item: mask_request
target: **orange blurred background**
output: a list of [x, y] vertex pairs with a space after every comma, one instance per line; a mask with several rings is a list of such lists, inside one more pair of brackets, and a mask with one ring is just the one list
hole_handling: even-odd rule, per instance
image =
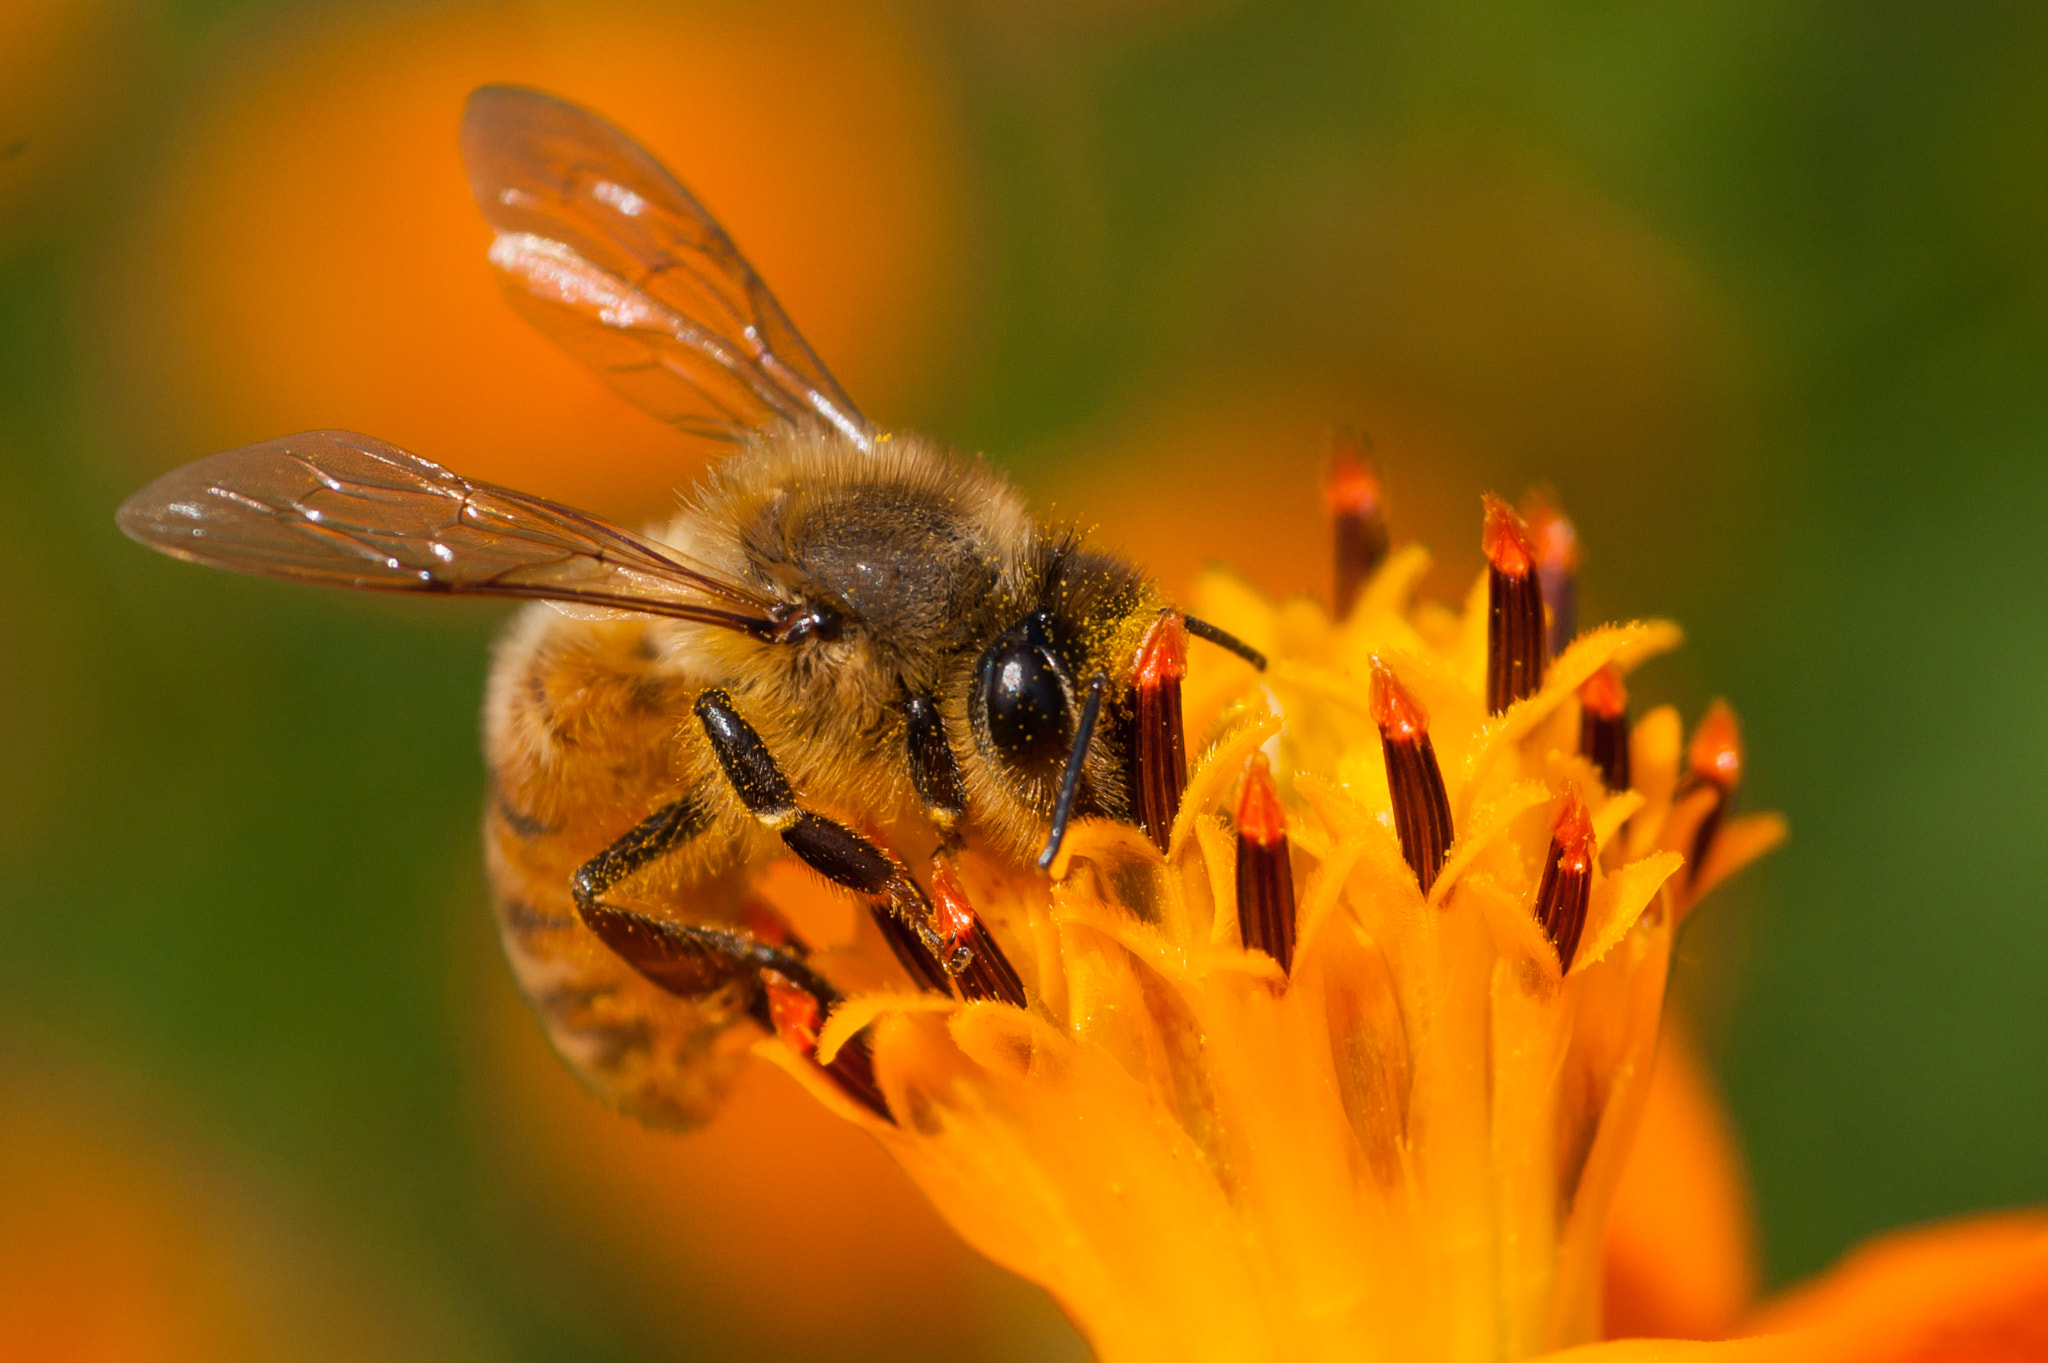
[[[1750, 724], [1755, 802], [1791, 812], [1797, 844], [1690, 932], [1677, 986], [1702, 1034], [1701, 1083], [1672, 1088], [1656, 1153], [1738, 1190], [1745, 1173], [1706, 1094], [1723, 1069], [1762, 1197], [1763, 1273], [1782, 1282], [1892, 1221], [2045, 1196], [2048, 1032], [2038, 1013], [2040, 840], [2027, 841], [2048, 745], [2029, 691], [2048, 633], [2011, 586], [2048, 415], [2025, 382], [2048, 352], [2037, 254], [2042, 110], [2026, 79], [2048, 36], [2016, 20], [1898, 37], [1821, 7], [1738, 4], [1710, 16], [1533, 16], [1507, 8], [1233, 3], [292, 3], [287, 0], [17, 0], [0, 11], [0, 585], [11, 641], [0, 674], [0, 1270], [0, 1360], [338, 1357], [1056, 1359], [1080, 1353], [1050, 1302], [967, 1254], [880, 1154], [763, 1068], [708, 1131], [657, 1137], [605, 1114], [550, 1056], [497, 958], [476, 855], [476, 703], [494, 612], [325, 596], [191, 572], [118, 541], [110, 509], [144, 479], [196, 455], [303, 428], [361, 428], [467, 472], [632, 520], [659, 514], [697, 470], [694, 448], [615, 398], [498, 299], [453, 141], [463, 97], [484, 81], [530, 82], [590, 105], [643, 139], [718, 214], [864, 411], [994, 455], [1049, 515], [1081, 522], [1177, 586], [1220, 557], [1275, 594], [1325, 589], [1318, 483], [1333, 422], [1372, 432], [1400, 537], [1440, 551], [1430, 590], [1455, 599], [1477, 567], [1477, 493], [1552, 483], [1587, 542], [1586, 619], [1673, 614], [1693, 643], [1649, 678], [1645, 701], [1731, 691]], [[1694, 1296], [1642, 1307], [1705, 1332], [1750, 1294], [1757, 1253], [1726, 1199], [1624, 1199], [1623, 1232], [1658, 1256], [1677, 1225], [1704, 1244]]]

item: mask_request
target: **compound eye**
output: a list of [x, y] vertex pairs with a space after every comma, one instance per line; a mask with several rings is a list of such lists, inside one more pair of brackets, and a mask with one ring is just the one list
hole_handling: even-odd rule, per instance
[[1035, 621], [995, 642], [983, 655], [979, 676], [980, 706], [989, 741], [1006, 764], [1026, 779], [1056, 780], [1064, 767], [1073, 732], [1069, 693], [1060, 668], [1043, 641], [1043, 631]]

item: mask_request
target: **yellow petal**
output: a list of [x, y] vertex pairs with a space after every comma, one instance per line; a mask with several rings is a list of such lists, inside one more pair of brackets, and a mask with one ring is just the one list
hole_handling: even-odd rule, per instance
[[1589, 901], [1584, 936], [1571, 968], [1575, 974], [1598, 963], [1631, 929], [1663, 885], [1684, 863], [1677, 853], [1660, 852], [1623, 867], [1595, 886]]
[[961, 1005], [950, 996], [928, 993], [911, 994], [898, 991], [877, 991], [848, 997], [833, 1009], [818, 1037], [816, 1061], [820, 1065], [830, 1065], [846, 1042], [878, 1018], [891, 1013], [910, 1012], [952, 1012]]
[[1684, 1025], [1667, 1014], [1660, 1038], [1656, 1067], [1640, 1130], [1615, 1195], [1603, 1252], [1605, 1331], [1611, 1337], [1645, 1336], [1684, 1339], [1714, 1339], [1730, 1333], [1755, 1294], [1758, 1268], [1748, 1183], [1733, 1129]]

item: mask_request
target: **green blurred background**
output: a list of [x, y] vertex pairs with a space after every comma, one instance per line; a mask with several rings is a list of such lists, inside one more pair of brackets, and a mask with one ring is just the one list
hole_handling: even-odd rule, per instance
[[543, 83], [617, 117], [701, 189], [869, 413], [996, 454], [1039, 499], [1133, 547], [1173, 582], [1218, 555], [1277, 592], [1322, 585], [1317, 475], [1332, 420], [1376, 434], [1401, 535], [1440, 550], [1436, 590], [1457, 593], [1476, 568], [1476, 493], [1549, 480], [1582, 530], [1591, 616], [1671, 615], [1689, 628], [1685, 652], [1640, 678], [1638, 700], [1732, 698], [1747, 722], [1750, 807], [1785, 810], [1795, 837], [1689, 929], [1677, 986], [1715, 1054], [1750, 1159], [1771, 1282], [1806, 1276], [1879, 1228], [2048, 1197], [2047, 605], [2035, 594], [2048, 465], [2048, 8], [1998, 5], [1102, 3], [422, 4], [12, 0], [0, 17], [0, 1169], [0, 1313], [28, 1325], [77, 1304], [107, 1312], [92, 1358], [1076, 1358], [1051, 1306], [964, 1255], [887, 1166], [760, 1078], [722, 1130], [669, 1142], [614, 1129], [551, 1065], [498, 965], [481, 883], [476, 709], [497, 611], [302, 592], [171, 564], [118, 538], [112, 508], [155, 472], [212, 450], [321, 424], [365, 428], [461, 468], [631, 518], [656, 513], [693, 468], [687, 450], [525, 333], [494, 296], [452, 146], [462, 92], [487, 78]]

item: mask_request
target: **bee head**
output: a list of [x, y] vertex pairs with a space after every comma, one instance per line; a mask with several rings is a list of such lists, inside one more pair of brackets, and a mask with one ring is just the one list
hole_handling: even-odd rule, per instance
[[1159, 608], [1154, 588], [1134, 567], [1112, 556], [1080, 550], [1071, 538], [1052, 540], [1039, 560], [1035, 588], [1022, 615], [1000, 630], [980, 654], [968, 692], [968, 721], [979, 755], [1006, 795], [1025, 806], [1037, 821], [1049, 817], [1072, 750], [1090, 685], [1099, 677], [1105, 680], [1111, 708], [1094, 730], [1085, 759], [1080, 811], [1122, 817], [1126, 809], [1122, 726], [1117, 719], [1125, 709], [1137, 644]]

